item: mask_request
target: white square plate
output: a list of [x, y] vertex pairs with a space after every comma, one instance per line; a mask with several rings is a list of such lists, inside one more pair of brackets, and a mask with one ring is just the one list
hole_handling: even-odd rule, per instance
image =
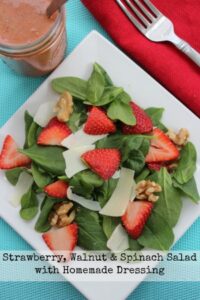
[[[76, 76], [87, 79], [91, 71], [92, 65], [95, 61], [102, 65], [108, 72], [116, 85], [124, 87], [127, 92], [135, 99], [137, 103], [145, 108], [151, 106], [164, 107], [166, 111], [163, 119], [164, 123], [173, 128], [178, 129], [182, 127], [187, 127], [191, 134], [191, 140], [195, 145], [199, 154], [200, 148], [199, 132], [200, 124], [199, 119], [173, 96], [130, 59], [97, 32], [93, 31], [80, 44], [48, 78], [39, 88], [10, 119], [0, 130], [0, 148], [7, 133], [11, 134], [22, 146], [24, 139], [24, 123], [23, 119], [24, 111], [27, 110], [31, 113], [34, 114], [41, 103], [50, 100], [55, 100], [56, 95], [50, 87], [50, 83], [53, 78], [64, 76]], [[24, 221], [20, 219], [17, 209], [11, 206], [8, 200], [12, 187], [6, 180], [3, 172], [0, 172], [1, 198], [1, 207], [0, 211], [1, 217], [29, 243], [34, 249], [39, 250], [46, 249], [40, 234], [34, 231], [32, 221], [25, 226]], [[122, 300], [126, 298], [130, 292], [134, 290], [139, 283], [135, 282], [124, 282], [120, 283], [110, 282], [74, 282], [73, 285], [89, 299], [96, 300], [108, 300], [113, 299], [118, 300]], [[199, 215], [199, 207], [193, 204], [189, 201], [184, 201], [181, 217], [175, 229], [176, 242], [192, 224]], [[196, 178], [199, 184], [200, 176], [199, 160], [196, 174]]]

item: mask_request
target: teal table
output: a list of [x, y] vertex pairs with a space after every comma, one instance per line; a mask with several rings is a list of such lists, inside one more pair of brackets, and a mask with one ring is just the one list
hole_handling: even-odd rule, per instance
[[[4, 283], [0, 282], [0, 300], [38, 300], [42, 299], [55, 300], [80, 300], [85, 299], [70, 283], [64, 282], [47, 283], [29, 282], [22, 282], [18, 283], [12, 282], [8, 282]], [[0, 127], [4, 124], [34, 91], [42, 82], [46, 78], [33, 78], [23, 77], [15, 74], [0, 60]], [[144, 282], [129, 296], [128, 300], [145, 300], [149, 299], [158, 300], [200, 300], [200, 284], [192, 282], [156, 283], [155, 282], [149, 283]], [[106, 37], [108, 37], [105, 32], [78, 0], [70, 0], [67, 6], [67, 20], [68, 42], [68, 52], [71, 52], [75, 47], [90, 31], [94, 29], [100, 32]], [[0, 250], [31, 250], [31, 247], [7, 225], [4, 221], [0, 219]], [[179, 242], [175, 245], [175, 249], [186, 250], [200, 250], [200, 220], [198, 219]]]

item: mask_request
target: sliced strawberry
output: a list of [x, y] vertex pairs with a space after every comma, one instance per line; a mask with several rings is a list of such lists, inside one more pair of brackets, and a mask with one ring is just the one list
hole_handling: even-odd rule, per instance
[[151, 138], [151, 143], [150, 147], [149, 152], [146, 157], [146, 161], [147, 163], [158, 162], [164, 162], [168, 161], [175, 160], [178, 158], [179, 154], [179, 152], [175, 145], [174, 145], [168, 137], [163, 131], [158, 128], [154, 128], [153, 133], [154, 138], [152, 140]]
[[109, 179], [115, 172], [119, 167], [121, 159], [121, 155], [119, 150], [115, 149], [94, 149], [83, 154], [81, 157], [90, 168], [101, 177], [105, 180]]
[[[78, 233], [78, 228], [77, 224], [74, 223], [62, 228], [56, 230], [52, 230], [48, 232], [43, 234], [42, 237], [45, 242], [51, 251], [52, 250], [55, 254], [59, 254], [60, 251], [63, 255], [65, 254], [65, 258], [68, 260], [70, 256], [70, 253], [75, 247], [77, 243]], [[62, 251], [70, 251], [63, 254]]]
[[106, 114], [102, 109], [95, 107], [93, 107], [90, 112], [84, 128], [85, 133], [93, 135], [99, 135], [103, 134], [112, 133], [116, 131], [116, 127], [114, 123], [110, 120]]
[[18, 148], [16, 143], [13, 138], [9, 135], [7, 135], [4, 141], [2, 150], [0, 156], [0, 169], [10, 169], [18, 167], [26, 166], [31, 162], [30, 158], [23, 154], [18, 151]]
[[132, 109], [134, 115], [136, 119], [136, 125], [132, 126], [127, 125], [123, 124], [122, 127], [122, 132], [125, 134], [130, 134], [147, 133], [151, 132], [153, 128], [153, 124], [151, 118], [146, 114], [144, 110], [142, 110], [139, 106], [132, 102], [131, 101], [130, 105]]
[[50, 185], [45, 186], [44, 191], [51, 197], [58, 198], [62, 198], [60, 199], [66, 198], [67, 193], [68, 185], [65, 181], [59, 180], [53, 183], [49, 184]]
[[163, 163], [148, 163], [147, 165], [149, 169], [154, 171], [158, 171], [163, 167], [165, 167], [165, 164]]
[[141, 235], [146, 222], [151, 213], [153, 206], [152, 202], [146, 201], [131, 201], [133, 202], [129, 202], [127, 209], [125, 213], [121, 218], [123, 224], [126, 230], [129, 234], [129, 235], [135, 239], [136, 239]]
[[67, 125], [66, 123], [60, 122], [56, 117], [52, 119], [51, 119], [49, 123], [47, 125], [41, 132], [38, 138], [37, 143], [43, 145], [61, 145], [62, 140], [64, 139], [72, 133], [70, 129]]

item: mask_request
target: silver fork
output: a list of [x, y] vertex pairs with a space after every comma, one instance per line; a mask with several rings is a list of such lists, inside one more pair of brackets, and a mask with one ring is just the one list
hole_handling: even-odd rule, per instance
[[[132, 2], [129, 0], [124, 0], [135, 14], [140, 21], [140, 23], [137, 19], [131, 12], [124, 4], [121, 0], [116, 0], [116, 1], [123, 11], [140, 32], [144, 34], [147, 38], [155, 42], [159, 42], [166, 41], [173, 43], [176, 47], [190, 58], [194, 62], [200, 67], [200, 53], [198, 52], [191, 46], [185, 41], [177, 36], [174, 31], [174, 27], [172, 22], [166, 17], [148, 0], [143, 0], [146, 5], [149, 9], [149, 11], [140, 0], [132, 0]], [[134, 2], [137, 5], [133, 5]], [[146, 17], [142, 16], [145, 15]], [[141, 10], [143, 14], [140, 11]]]

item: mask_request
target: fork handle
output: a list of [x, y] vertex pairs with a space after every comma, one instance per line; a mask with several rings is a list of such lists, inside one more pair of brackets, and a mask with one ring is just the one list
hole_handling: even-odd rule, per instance
[[194, 62], [200, 67], [200, 53], [197, 51], [185, 41], [179, 38], [178, 37], [178, 41], [175, 43], [174, 43], [176, 47], [186, 55]]

